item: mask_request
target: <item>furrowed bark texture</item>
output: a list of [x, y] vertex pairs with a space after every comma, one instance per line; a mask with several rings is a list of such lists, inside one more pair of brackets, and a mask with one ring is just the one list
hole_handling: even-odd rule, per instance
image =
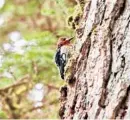
[[72, 86], [68, 82], [68, 85], [64, 87], [64, 95], [61, 91], [61, 95], [64, 99], [61, 100], [60, 115], [62, 119], [106, 119], [130, 119], [130, 23], [130, 0], [89, 0], [85, 5], [83, 15], [81, 29], [82, 30], [80, 36], [77, 34], [76, 42], [74, 45], [74, 50], [77, 55], [74, 70], [73, 78], [74, 82]]

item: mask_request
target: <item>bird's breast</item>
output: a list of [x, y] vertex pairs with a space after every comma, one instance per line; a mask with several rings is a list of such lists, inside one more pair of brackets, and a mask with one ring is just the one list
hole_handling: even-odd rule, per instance
[[69, 47], [67, 46], [62, 46], [61, 49], [61, 54], [66, 53], [67, 55], [69, 51]]

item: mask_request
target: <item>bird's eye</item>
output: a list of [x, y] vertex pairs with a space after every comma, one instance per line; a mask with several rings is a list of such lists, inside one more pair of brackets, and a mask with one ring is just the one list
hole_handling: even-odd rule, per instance
[[58, 48], [59, 48], [63, 45], [62, 44], [63, 43], [58, 44]]
[[58, 48], [60, 48], [60, 44], [59, 43]]

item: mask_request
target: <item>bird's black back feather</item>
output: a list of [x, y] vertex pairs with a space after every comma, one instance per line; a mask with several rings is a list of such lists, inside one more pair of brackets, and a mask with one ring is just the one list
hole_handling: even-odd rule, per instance
[[60, 49], [57, 49], [57, 51], [55, 55], [55, 62], [57, 66], [60, 66], [60, 55], [61, 57], [60, 53]]
[[60, 51], [60, 49], [58, 49], [55, 56], [55, 62], [59, 68], [61, 78], [64, 79], [64, 68], [66, 64], [66, 54], [65, 53], [61, 54]]

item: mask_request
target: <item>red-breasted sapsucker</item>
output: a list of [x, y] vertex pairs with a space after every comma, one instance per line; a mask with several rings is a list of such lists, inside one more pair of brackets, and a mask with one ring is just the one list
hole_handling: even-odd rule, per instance
[[71, 41], [73, 38], [74, 37], [69, 38], [64, 37], [60, 38], [59, 38], [57, 46], [57, 50], [55, 56], [55, 62], [57, 66], [59, 69], [61, 78], [64, 79], [64, 74], [65, 66], [67, 63], [69, 56], [69, 51], [70, 53], [69, 48], [70, 47], [72, 47], [71, 42]]

